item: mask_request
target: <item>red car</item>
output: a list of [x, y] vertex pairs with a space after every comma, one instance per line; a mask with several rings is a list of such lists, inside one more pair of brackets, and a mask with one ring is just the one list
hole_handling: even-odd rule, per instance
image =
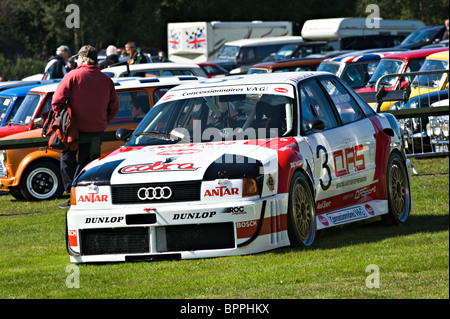
[[208, 78], [214, 77], [219, 75], [223, 76], [229, 73], [228, 72], [228, 71], [222, 67], [214, 63], [206, 62], [202, 62], [204, 63], [198, 63], [199, 66], [203, 69], [206, 74]]
[[[447, 50], [449, 48], [440, 47], [436, 48], [421, 49], [401, 52], [389, 55], [382, 58], [371, 78], [365, 87], [354, 90], [358, 93], [365, 93], [374, 92], [376, 83], [381, 76], [389, 74], [415, 72], [419, 71], [427, 56], [431, 54]], [[393, 90], [402, 89], [412, 80], [405, 78], [391, 78], [382, 83], [386, 90]]]

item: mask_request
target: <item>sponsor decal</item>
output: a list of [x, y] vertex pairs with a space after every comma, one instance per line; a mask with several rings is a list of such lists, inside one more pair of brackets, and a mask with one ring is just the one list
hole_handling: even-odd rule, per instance
[[193, 154], [201, 152], [201, 150], [199, 149], [176, 149], [174, 150], [170, 150], [164, 151], [157, 153], [157, 155], [166, 156], [177, 156]]
[[363, 207], [355, 207], [348, 210], [341, 211], [333, 213], [326, 214], [327, 218], [332, 222], [337, 225], [337, 224], [341, 224], [355, 220], [364, 218], [368, 217], [367, 212], [361, 208]]
[[303, 161], [301, 160], [293, 162], [291, 162], [290, 165], [291, 168], [302, 167], [303, 165]]
[[240, 207], [232, 207], [225, 209], [224, 213], [231, 213], [233, 215], [247, 214], [247, 212], [245, 211], [243, 206], [238, 206]]
[[319, 214], [318, 219], [324, 226], [329, 226], [329, 222], [328, 222], [327, 218], [321, 215], [320, 216]]
[[324, 200], [324, 201], [319, 202], [317, 205], [317, 209], [323, 209], [327, 208], [331, 206], [331, 201]]
[[119, 223], [123, 221], [124, 219], [125, 218], [121, 216], [119, 217], [89, 217], [85, 218], [85, 224], [90, 224], [109, 223]]
[[141, 200], [150, 200], [169, 199], [172, 195], [172, 189], [167, 186], [163, 186], [165, 187], [150, 187], [146, 188], [144, 187], [139, 189], [137, 193], [138, 198]]
[[365, 177], [361, 177], [359, 178], [358, 178], [342, 182], [336, 183], [336, 188], [339, 188], [349, 186], [356, 184], [365, 182], [368, 179]]
[[374, 210], [370, 205], [366, 204], [365, 207], [365, 208], [370, 215], [373, 216], [375, 215], [375, 211]]
[[108, 195], [100, 195], [96, 193], [89, 193], [86, 195], [80, 195], [78, 198], [77, 202], [80, 203], [89, 203], [104, 202], [108, 202]]
[[68, 230], [68, 235], [69, 245], [72, 246], [78, 246], [77, 239], [77, 230]]
[[193, 171], [197, 170], [193, 163], [177, 163], [157, 161], [157, 162], [153, 163], [133, 165], [123, 167], [119, 171], [120, 174], [143, 173], [153, 172], [174, 171]]
[[174, 214], [173, 219], [174, 220], [179, 220], [198, 219], [203, 219], [212, 218], [217, 213], [214, 211], [212, 212], [204, 212], [190, 213], [186, 213]]
[[275, 184], [275, 180], [272, 175], [269, 174], [268, 181], [267, 179], [266, 185], [268, 186], [269, 190], [273, 192], [274, 190]]
[[358, 145], [356, 146], [347, 148], [343, 150], [338, 150], [333, 152], [334, 165], [336, 170], [336, 177], [344, 176], [354, 171], [359, 171], [365, 169], [365, 159], [364, 154], [359, 153], [364, 150], [363, 145]]
[[220, 187], [216, 187], [213, 189], [207, 189], [205, 192], [204, 197], [217, 197], [215, 196], [221, 197], [233, 195], [240, 195], [239, 192], [239, 188], [234, 187], [230, 188], [229, 188], [225, 186], [218, 186]]
[[356, 190], [355, 195], [355, 199], [359, 199], [360, 198], [365, 197], [371, 194], [375, 194], [377, 188], [375, 184], [374, 186], [370, 187], [364, 187], [360, 189]]
[[172, 94], [167, 94], [169, 95], [164, 95], [162, 99], [162, 101], [166, 101], [171, 99], [175, 96]]
[[257, 226], [257, 220], [251, 220], [249, 221], [238, 222], [237, 221], [236, 226], [237, 229], [242, 228], [254, 227]]
[[288, 90], [284, 88], [276, 88], [273, 90], [279, 93], [288, 93]]

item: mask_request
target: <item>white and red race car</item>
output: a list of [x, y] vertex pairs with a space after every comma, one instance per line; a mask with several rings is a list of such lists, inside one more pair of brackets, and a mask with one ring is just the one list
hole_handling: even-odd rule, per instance
[[377, 114], [346, 84], [332, 74], [323, 72], [296, 72], [237, 76], [211, 79], [183, 84], [170, 90], [150, 111], [132, 134], [125, 130], [118, 130], [118, 136], [128, 140], [125, 146], [89, 164], [75, 180], [71, 195], [71, 207], [67, 214], [67, 248], [73, 262], [104, 262], [199, 258], [258, 253], [289, 245], [311, 246], [318, 230], [383, 215], [398, 224], [403, 224], [409, 216], [412, 206], [410, 187], [411, 165], [404, 152], [401, 132], [397, 121], [391, 114]]

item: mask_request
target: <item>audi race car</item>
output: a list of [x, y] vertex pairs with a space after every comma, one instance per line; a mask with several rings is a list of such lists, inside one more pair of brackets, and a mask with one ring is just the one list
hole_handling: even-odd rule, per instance
[[154, 106], [134, 131], [118, 130], [117, 135], [128, 142], [124, 146], [90, 163], [75, 179], [71, 194], [71, 207], [67, 214], [67, 249], [73, 262], [105, 262], [200, 258], [258, 253], [289, 245], [312, 246], [319, 230], [379, 216], [397, 224], [405, 224], [412, 207], [410, 184], [411, 165], [404, 152], [401, 130], [396, 119], [391, 114], [377, 114], [345, 83], [332, 74], [324, 72], [295, 72], [236, 76], [210, 79], [183, 84], [172, 89]]

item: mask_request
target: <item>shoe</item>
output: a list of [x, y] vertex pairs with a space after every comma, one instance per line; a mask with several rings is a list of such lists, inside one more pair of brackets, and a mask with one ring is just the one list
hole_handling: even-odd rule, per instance
[[67, 209], [71, 207], [70, 198], [68, 201], [64, 203], [59, 205], [58, 207], [61, 209]]

